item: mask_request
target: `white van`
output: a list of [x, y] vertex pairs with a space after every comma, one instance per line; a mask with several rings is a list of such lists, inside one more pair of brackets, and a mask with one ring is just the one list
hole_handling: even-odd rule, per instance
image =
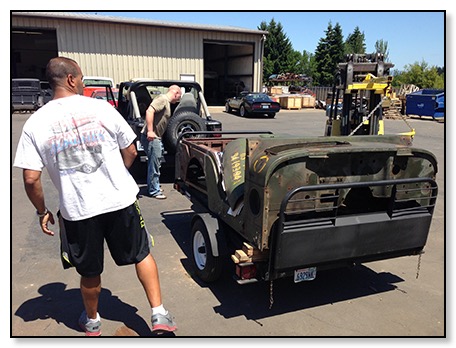
[[86, 87], [93, 86], [104, 86], [108, 85], [112, 87], [114, 87], [114, 83], [113, 79], [108, 77], [94, 76], [84, 76], [83, 78], [83, 82]]

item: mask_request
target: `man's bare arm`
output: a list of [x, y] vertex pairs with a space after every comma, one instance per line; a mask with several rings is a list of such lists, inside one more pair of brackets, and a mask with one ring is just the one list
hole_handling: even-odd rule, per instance
[[[47, 211], [45, 203], [44, 194], [41, 181], [41, 171], [32, 170], [28, 169], [23, 169], [23, 179], [26, 193], [29, 199], [39, 213], [43, 213]], [[50, 211], [45, 215], [40, 218], [40, 224], [42, 231], [46, 234], [51, 235], [55, 235], [48, 227], [48, 222], [54, 225], [54, 219], [53, 215]]]
[[125, 166], [127, 169], [130, 168], [134, 161], [137, 155], [137, 152], [134, 143], [131, 143], [127, 148], [121, 149], [121, 153]]

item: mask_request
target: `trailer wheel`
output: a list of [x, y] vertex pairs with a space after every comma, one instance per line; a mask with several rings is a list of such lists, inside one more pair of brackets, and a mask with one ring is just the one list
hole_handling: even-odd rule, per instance
[[215, 257], [213, 254], [210, 240], [206, 225], [204, 223], [201, 219], [197, 219], [192, 227], [192, 256], [197, 276], [205, 282], [210, 283], [216, 281], [221, 274], [222, 268], [220, 257]]

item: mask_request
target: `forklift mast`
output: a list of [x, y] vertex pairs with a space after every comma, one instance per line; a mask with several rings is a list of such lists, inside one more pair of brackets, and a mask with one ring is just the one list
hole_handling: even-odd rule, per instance
[[[333, 87], [333, 91], [329, 113], [325, 131], [325, 136], [356, 135], [376, 135], [383, 134], [382, 105], [383, 98], [391, 94], [391, 88], [392, 76], [388, 76], [390, 69], [395, 65], [384, 61], [383, 54], [378, 53], [376, 54], [350, 54], [346, 56], [346, 62], [339, 63]], [[338, 112], [338, 105], [340, 101], [342, 97], [342, 105], [341, 112]]]

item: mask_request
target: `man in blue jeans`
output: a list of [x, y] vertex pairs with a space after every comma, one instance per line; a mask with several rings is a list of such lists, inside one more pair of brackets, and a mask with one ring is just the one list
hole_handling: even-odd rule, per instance
[[161, 94], [152, 101], [146, 112], [145, 123], [141, 133], [141, 142], [146, 152], [148, 159], [148, 163], [147, 184], [149, 196], [158, 199], [167, 199], [160, 187], [160, 169], [163, 158], [164, 147], [161, 139], [166, 129], [171, 113], [171, 105], [180, 100], [182, 93], [180, 87], [176, 85], [171, 85], [166, 94]]

